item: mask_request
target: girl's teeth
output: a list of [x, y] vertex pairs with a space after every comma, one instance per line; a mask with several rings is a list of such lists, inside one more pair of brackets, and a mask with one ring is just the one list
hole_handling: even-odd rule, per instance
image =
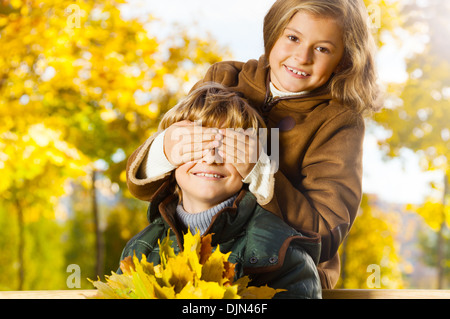
[[288, 67], [289, 70], [294, 73], [300, 75], [304, 76], [308, 76], [308, 75], [307, 73], [298, 71]]

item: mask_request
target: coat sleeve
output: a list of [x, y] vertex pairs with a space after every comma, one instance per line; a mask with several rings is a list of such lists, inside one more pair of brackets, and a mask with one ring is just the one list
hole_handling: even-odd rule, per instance
[[130, 193], [138, 199], [146, 201], [151, 201], [154, 194], [165, 181], [170, 178], [171, 172], [152, 178], [148, 178], [145, 174], [144, 164], [143, 163], [146, 159], [153, 141], [160, 132], [158, 132], [145, 141], [128, 159], [126, 169], [127, 185]]
[[242, 68], [243, 64], [242, 62], [227, 61], [223, 62], [219, 62], [212, 65], [207, 71], [203, 79], [199, 81], [195, 84], [191, 90], [192, 91], [198, 88], [202, 85], [209, 82], [213, 82], [221, 84], [227, 87], [233, 87], [237, 85], [239, 81], [239, 74]]
[[322, 291], [320, 279], [315, 265], [311, 257], [302, 249], [294, 249], [293, 247], [289, 247], [287, 253], [289, 256], [279, 271], [276, 280], [268, 285], [273, 288], [279, 287], [283, 287], [287, 290], [274, 296], [275, 299], [283, 298], [284, 299], [322, 299]]
[[349, 117], [346, 112], [331, 121], [319, 130], [313, 138], [301, 164], [301, 181], [291, 181], [280, 168], [275, 174], [274, 195], [271, 201], [263, 207], [281, 217], [296, 230], [307, 230], [319, 233], [322, 239], [322, 246], [320, 262], [328, 261], [336, 255], [339, 246], [347, 234], [357, 214], [362, 194], [362, 148], [364, 133], [364, 120], [359, 116]]
[[274, 299], [322, 299], [322, 288], [316, 265], [310, 255], [303, 249], [292, 243], [285, 252], [285, 257], [281, 266], [275, 270], [256, 274], [252, 276], [251, 285], [258, 286], [262, 286], [266, 285], [275, 289], [283, 289], [286, 290], [275, 294]]

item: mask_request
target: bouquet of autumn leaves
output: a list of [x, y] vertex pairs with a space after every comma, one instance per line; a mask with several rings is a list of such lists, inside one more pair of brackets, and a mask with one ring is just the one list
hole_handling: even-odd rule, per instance
[[231, 252], [224, 254], [220, 252], [219, 247], [213, 252], [211, 244], [212, 234], [202, 237], [198, 232], [194, 235], [189, 231], [184, 236], [184, 250], [176, 255], [172, 247], [172, 242], [167, 235], [159, 244], [161, 264], [155, 266], [147, 261], [144, 254], [140, 261], [136, 256], [124, 258], [119, 267], [124, 274], [117, 274], [113, 272], [111, 276], [105, 276], [106, 283], [99, 281], [91, 281], [98, 291], [94, 298], [119, 299], [258, 299], [270, 299], [277, 293], [285, 290], [271, 288], [267, 286], [259, 287], [248, 287], [250, 280], [247, 276], [241, 278], [233, 282], [235, 265], [227, 261]]

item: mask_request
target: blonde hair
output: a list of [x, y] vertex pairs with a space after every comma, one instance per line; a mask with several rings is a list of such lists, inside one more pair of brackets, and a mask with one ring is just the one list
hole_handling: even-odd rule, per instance
[[379, 90], [375, 65], [375, 58], [376, 46], [369, 27], [369, 17], [363, 0], [277, 0], [265, 16], [263, 29], [265, 54], [267, 61], [276, 41], [280, 38], [286, 27], [297, 12], [302, 11], [320, 17], [334, 18], [342, 27], [343, 33], [343, 41], [345, 49], [343, 57], [338, 67], [338, 72], [332, 76], [328, 83], [328, 87], [333, 98], [341, 103], [350, 107], [358, 113], [376, 111], [379, 107]]
[[210, 82], [204, 84], [193, 91], [165, 114], [159, 124], [159, 130], [163, 130], [175, 123], [180, 121], [187, 120], [193, 122], [200, 121], [202, 126], [214, 128], [253, 129], [257, 130], [265, 125], [263, 120], [256, 110], [251, 107], [244, 98], [237, 93], [226, 87], [220, 84]]

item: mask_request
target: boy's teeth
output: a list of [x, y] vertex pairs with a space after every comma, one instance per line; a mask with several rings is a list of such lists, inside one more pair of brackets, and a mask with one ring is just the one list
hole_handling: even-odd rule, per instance
[[216, 174], [200, 173], [198, 173], [194, 175], [205, 177], [216, 178], [220, 178], [223, 176]]

